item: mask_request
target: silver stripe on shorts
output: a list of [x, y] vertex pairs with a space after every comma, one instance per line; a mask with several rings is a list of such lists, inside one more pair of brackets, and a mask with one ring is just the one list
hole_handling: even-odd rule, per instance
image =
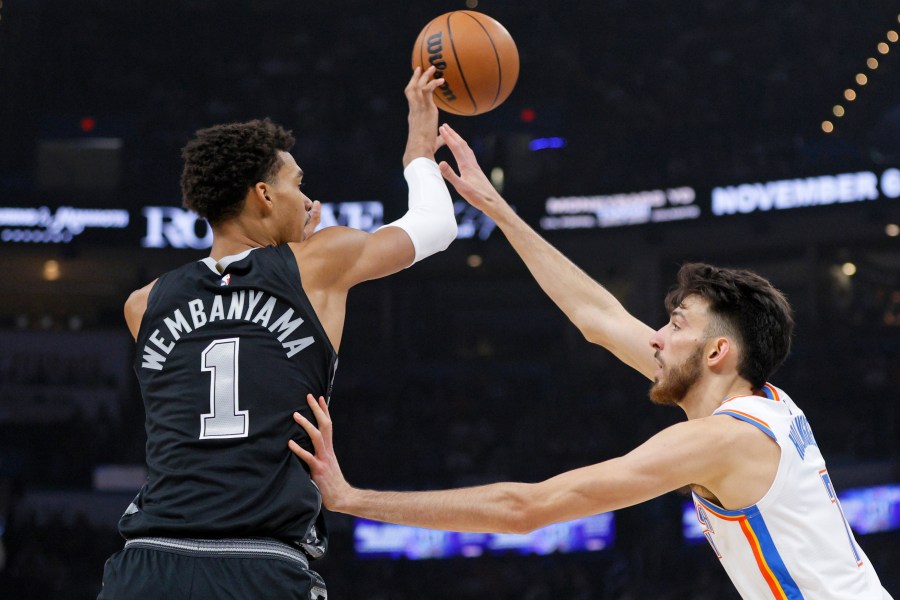
[[305, 569], [309, 568], [308, 558], [300, 550], [278, 541], [269, 539], [239, 538], [231, 539], [198, 539], [155, 537], [141, 537], [125, 541], [125, 548], [146, 548], [172, 552], [193, 556], [206, 556], [215, 555], [252, 558], [257, 557], [279, 558], [298, 563]]

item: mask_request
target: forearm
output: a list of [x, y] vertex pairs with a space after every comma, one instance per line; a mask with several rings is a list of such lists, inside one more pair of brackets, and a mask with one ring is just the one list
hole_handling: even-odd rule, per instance
[[410, 163], [417, 158], [426, 158], [434, 160], [434, 135], [432, 134], [429, 140], [427, 136], [417, 135], [412, 131], [403, 155], [402, 162], [404, 169], [409, 166]]
[[518, 216], [506, 203], [497, 208], [497, 216], [491, 215], [543, 290], [587, 338], [599, 344], [598, 337], [602, 337], [602, 318], [616, 319], [627, 314], [620, 302], [607, 290], [548, 242]]
[[451, 531], [494, 533], [523, 533], [537, 528], [528, 508], [532, 505], [528, 498], [533, 484], [515, 483], [500, 483], [482, 486], [449, 490], [412, 492], [388, 492], [358, 489], [354, 488], [342, 495], [339, 504], [329, 509], [363, 518], [391, 523]]
[[489, 216], [493, 218], [543, 290], [566, 315], [588, 341], [606, 348], [622, 361], [652, 380], [655, 367], [653, 352], [649, 345], [653, 330], [628, 312], [616, 297], [545, 240], [516, 214], [508, 204], [501, 200], [492, 206]]

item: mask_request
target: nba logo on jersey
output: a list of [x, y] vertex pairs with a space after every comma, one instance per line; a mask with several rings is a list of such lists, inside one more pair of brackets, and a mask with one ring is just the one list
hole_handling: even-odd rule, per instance
[[225, 274], [227, 275], [223, 276], [220, 282], [220, 286], [227, 286], [230, 284], [231, 274]]

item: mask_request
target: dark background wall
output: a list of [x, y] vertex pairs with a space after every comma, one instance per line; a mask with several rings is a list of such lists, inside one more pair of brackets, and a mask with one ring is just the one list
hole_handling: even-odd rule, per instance
[[[388, 221], [404, 212], [406, 192], [399, 166], [407, 127], [403, 95], [412, 43], [423, 24], [442, 12], [467, 8], [461, 1], [408, 3], [195, 0], [141, 5], [103, 0], [15, 0], [0, 7], [0, 207], [120, 208], [134, 215], [129, 230], [86, 233], [67, 244], [0, 242], [0, 591], [3, 598], [91, 598], [97, 594], [104, 558], [122, 546], [114, 525], [134, 490], [104, 491], [101, 465], [140, 465], [143, 460], [143, 412], [130, 369], [133, 350], [120, 313], [127, 294], [169, 268], [204, 256], [203, 250], [141, 249], [141, 207], [179, 205], [180, 149], [194, 130], [214, 123], [268, 116], [296, 132], [295, 158], [307, 174], [309, 196], [328, 202], [381, 200]], [[756, 269], [789, 294], [798, 318], [794, 352], [773, 383], [788, 390], [809, 416], [839, 489], [900, 481], [897, 407], [900, 372], [900, 240], [886, 233], [900, 221], [900, 200], [890, 199], [716, 218], [707, 210], [711, 187], [863, 171], [881, 172], [900, 165], [899, 47], [885, 36], [900, 28], [896, 3], [881, 1], [566, 2], [483, 0], [476, 8], [503, 22], [521, 51], [521, 77], [509, 101], [491, 113], [472, 118], [441, 115], [471, 141], [484, 168], [505, 170], [504, 193], [528, 221], [538, 227], [548, 197], [615, 193], [693, 186], [705, 212], [696, 221], [545, 233], [549, 240], [617, 294], [634, 314], [654, 325], [665, 321], [662, 298], [681, 262], [697, 260]], [[583, 339], [539, 289], [498, 231], [487, 239], [459, 239], [449, 250], [393, 277], [362, 285], [351, 294], [333, 407], [346, 474], [356, 484], [384, 488], [422, 489], [511, 479], [533, 481], [627, 451], [682, 415], [646, 401], [647, 382]], [[617, 514], [618, 538], [614, 549], [588, 554], [419, 561], [360, 560], [353, 555], [350, 519], [332, 515], [333, 550], [318, 566], [335, 598], [730, 598], [735, 594], [708, 547], [683, 544], [679, 518], [683, 495], [674, 493]], [[898, 533], [859, 537], [889, 590], [897, 595]], [[528, 152], [527, 140], [550, 135], [567, 139], [564, 149]], [[59, 279], [44, 277], [47, 261], [57, 261]], [[853, 277], [839, 272], [847, 261], [858, 267]], [[847, 87], [859, 94], [853, 103], [843, 99]], [[836, 124], [830, 135], [820, 127], [827, 118]]]

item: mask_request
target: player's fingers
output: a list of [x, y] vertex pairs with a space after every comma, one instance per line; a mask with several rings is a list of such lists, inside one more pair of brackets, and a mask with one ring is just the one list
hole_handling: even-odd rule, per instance
[[441, 134], [445, 136], [448, 140], [452, 140], [455, 144], [465, 144], [465, 140], [448, 124], [444, 123], [440, 127]]
[[295, 421], [302, 427], [309, 437], [316, 452], [319, 452], [323, 443], [322, 434], [311, 422], [298, 412], [294, 412], [293, 417]]
[[456, 188], [458, 183], [462, 183], [460, 177], [456, 174], [452, 168], [446, 161], [442, 161], [439, 165], [440, 172], [444, 178]]
[[309, 218], [305, 227], [304, 228], [308, 238], [315, 230], [321, 222], [322, 209], [321, 202], [317, 200], [312, 202], [312, 206], [309, 212]]
[[303, 460], [308, 463], [315, 460], [315, 456], [305, 450], [298, 444], [294, 440], [289, 440], [288, 443], [289, 449], [296, 455]]
[[428, 67], [425, 71], [420, 74], [418, 79], [418, 83], [420, 87], [424, 87], [428, 85], [432, 79], [433, 76], [436, 71], [436, 69], [433, 65]]
[[444, 78], [439, 78], [431, 80], [427, 83], [425, 87], [425, 91], [429, 93], [433, 93], [435, 89], [443, 85], [445, 81]]
[[417, 66], [413, 70], [409, 81], [406, 87], [408, 89], [412, 88], [417, 80], [418, 81], [421, 75], [421, 67]]
[[404, 89], [404, 93], [409, 100], [414, 96], [417, 83], [421, 75], [421, 68], [417, 66], [413, 71], [409, 81]]
[[449, 148], [453, 151], [455, 155], [460, 143], [460, 138], [448, 125], [444, 124], [439, 127], [439, 134]]
[[445, 142], [441, 135], [439, 134], [436, 139], [435, 150], [435, 151], [445, 145]]
[[307, 399], [319, 426], [319, 430], [326, 434], [330, 433], [332, 425], [326, 402], [323, 396], [319, 396], [318, 401], [312, 394], [308, 394]]

